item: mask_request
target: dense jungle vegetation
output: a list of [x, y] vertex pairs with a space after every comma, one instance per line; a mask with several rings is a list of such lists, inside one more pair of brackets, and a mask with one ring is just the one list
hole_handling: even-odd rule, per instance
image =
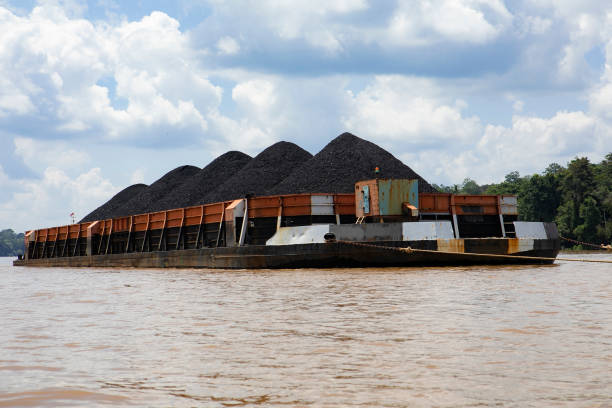
[[[550, 164], [542, 174], [521, 177], [516, 171], [507, 174], [504, 181], [498, 184], [479, 185], [473, 180], [468, 178], [459, 186], [434, 186], [441, 191], [468, 194], [513, 194], [518, 196], [519, 218], [526, 221], [553, 221], [557, 223], [560, 234], [564, 237], [583, 242], [598, 244], [609, 244], [612, 240], [612, 153], [608, 153], [599, 164], [592, 163], [585, 157], [575, 158], [565, 167], [555, 163]], [[565, 246], [573, 246], [566, 241]]]
[[0, 231], [0, 256], [16, 256], [24, 253], [24, 233], [15, 234], [12, 229], [7, 229]]

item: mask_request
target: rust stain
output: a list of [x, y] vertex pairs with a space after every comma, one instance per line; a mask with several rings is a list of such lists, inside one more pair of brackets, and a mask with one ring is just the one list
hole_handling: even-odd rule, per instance
[[519, 245], [519, 239], [517, 238], [511, 238], [509, 239], [508, 240], [508, 246], [507, 253], [510, 254], [520, 252]]
[[464, 243], [464, 239], [438, 239], [437, 241], [438, 251], [448, 252], [463, 253], [465, 252]]

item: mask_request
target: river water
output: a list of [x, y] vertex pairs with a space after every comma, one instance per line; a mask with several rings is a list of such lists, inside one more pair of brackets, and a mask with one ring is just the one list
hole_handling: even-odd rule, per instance
[[[522, 407], [612, 407], [612, 264], [560, 262], [551, 266], [531, 266], [250, 271], [112, 269], [14, 268], [8, 258], [0, 258], [0, 406], [200, 406], [223, 407], [246, 406], [329, 407], [462, 407], [485, 406]], [[612, 260], [612, 254], [582, 254], [562, 256]]]

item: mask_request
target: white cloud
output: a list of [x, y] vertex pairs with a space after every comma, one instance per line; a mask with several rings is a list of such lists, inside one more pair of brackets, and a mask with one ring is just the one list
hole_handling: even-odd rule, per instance
[[[190, 47], [188, 36], [179, 32], [179, 22], [160, 12], [155, 12], [136, 22], [123, 22], [115, 26], [103, 23], [95, 24], [83, 19], [67, 17], [64, 9], [52, 3], [45, 3], [33, 9], [29, 16], [19, 17], [0, 7], [0, 70], [6, 74], [0, 82], [0, 117], [12, 114], [25, 115], [45, 111], [55, 115], [56, 126], [55, 131], [79, 134], [84, 137], [130, 140], [142, 140], [148, 142], [163, 141], [163, 134], [172, 128], [180, 130], [186, 140], [197, 140], [207, 128], [206, 115], [217, 107], [221, 101], [222, 89], [211, 84], [198, 62], [199, 53]], [[122, 98], [127, 106], [116, 108], [113, 98]], [[112, 79], [116, 86], [99, 83], [108, 78]]]
[[251, 1], [235, 2], [235, 6], [239, 7], [264, 17], [266, 21], [276, 32], [279, 37], [287, 39], [292, 39], [300, 37], [305, 33], [312, 35], [315, 32], [324, 29], [321, 23], [327, 19], [335, 16], [342, 15], [366, 9], [370, 5], [364, 0], [342, 0], [336, 1], [318, 0], [314, 0], [306, 2], [298, 2], [287, 0], [282, 1], [270, 0], [265, 0], [261, 1]]
[[317, 48], [323, 49], [329, 55], [333, 55], [343, 50], [342, 42], [341, 40], [342, 36], [337, 34], [330, 30], [321, 29], [316, 31], [306, 32], [305, 37], [308, 43]]
[[74, 211], [78, 219], [107, 200], [119, 190], [103, 177], [99, 168], [93, 168], [72, 178], [63, 171], [54, 167], [48, 167], [40, 180], [30, 180], [8, 181], [0, 176], [0, 183], [5, 191], [9, 191], [0, 204], [0, 225], [9, 226], [19, 231], [52, 226], [70, 224], [69, 214]]
[[511, 171], [519, 171], [523, 176], [541, 172], [551, 163], [555, 162], [564, 165], [578, 155], [589, 157], [593, 162], [602, 159], [601, 140], [597, 121], [583, 112], [560, 112], [549, 118], [541, 118], [515, 115], [511, 127], [487, 125], [483, 133], [475, 144], [464, 144], [451, 149], [441, 144], [439, 148], [425, 149], [417, 149], [401, 154], [402, 159], [432, 182], [446, 184], [458, 184], [467, 177], [476, 180], [479, 184], [498, 183]]
[[485, 129], [484, 135], [478, 144], [478, 150], [489, 155], [494, 161], [513, 163], [522, 166], [524, 171], [529, 168], [533, 169], [533, 164], [539, 161], [546, 163], [564, 161], [579, 153], [594, 153], [596, 149], [596, 121], [583, 112], [559, 112], [549, 119], [523, 116], [514, 116], [511, 128], [489, 125]]
[[540, 16], [522, 15], [516, 19], [517, 23], [517, 34], [521, 37], [527, 34], [543, 35], [548, 32], [551, 28], [552, 24], [552, 20], [548, 18], [544, 18]]
[[570, 34], [570, 42], [563, 48], [563, 55], [559, 62], [558, 69], [559, 80], [563, 81], [567, 81], [568, 79], [581, 78], [584, 73], [589, 73], [589, 68], [584, 55], [592, 48], [601, 41], [601, 35], [603, 22], [601, 16], [583, 13], [576, 18], [572, 20], [572, 28]]
[[238, 42], [233, 38], [229, 36], [225, 36], [220, 38], [216, 45], [218, 50], [220, 54], [225, 55], [233, 55], [237, 54], [240, 50], [240, 46]]
[[612, 121], [612, 83], [602, 83], [595, 91], [591, 93], [590, 98], [590, 107], [596, 114], [605, 119]]
[[513, 16], [499, 0], [490, 1], [472, 0], [436, 0], [417, 2], [406, 0], [401, 0], [390, 21], [388, 33], [390, 39], [394, 44], [409, 45], [426, 45], [440, 41], [461, 42], [480, 44], [492, 41], [511, 24]]
[[465, 105], [465, 101], [454, 101], [444, 96], [440, 88], [431, 80], [393, 76], [380, 76], [356, 96], [351, 94], [351, 105], [343, 121], [346, 128], [377, 140], [399, 142], [412, 146], [445, 143], [468, 143], [476, 141], [482, 127], [477, 117], [464, 117], [461, 112]]
[[21, 158], [30, 168], [35, 169], [51, 166], [64, 170], [71, 170], [83, 168], [90, 160], [90, 156], [86, 153], [72, 148], [66, 143], [61, 141], [57, 142], [52, 142], [36, 140], [30, 138], [16, 137], [14, 140], [15, 150], [15, 154]]
[[517, 112], [522, 112], [524, 107], [524, 102], [520, 100], [516, 100], [513, 104], [512, 106], [514, 111]]
[[217, 156], [229, 150], [238, 150], [250, 154], [255, 154], [279, 140], [267, 129], [262, 129], [255, 123], [246, 118], [236, 120], [224, 116], [218, 113], [211, 113], [210, 117], [212, 131], [220, 136], [219, 138], [209, 139], [207, 143], [208, 148]]
[[610, 3], [597, 0], [584, 0], [580, 1], [568, 0], [530, 0], [530, 6], [537, 9], [546, 11], [553, 15], [557, 18], [561, 18], [571, 20], [583, 13], [588, 13], [596, 15], [605, 13], [610, 10]]
[[[551, 77], [558, 87], [577, 86], [587, 84], [593, 79], [594, 68], [590, 66], [587, 60], [587, 54], [610, 37], [610, 23], [612, 19], [612, 6], [609, 2], [594, 0], [575, 1], [569, 0], [534, 0], [522, 6], [519, 31], [527, 31], [540, 36], [537, 43], [529, 46], [537, 48], [541, 51], [532, 57], [539, 58], [541, 63], [546, 64], [545, 69], [552, 73]], [[555, 47], [547, 51], [552, 53], [546, 58], [542, 50], [550, 46]]]
[[28, 229], [67, 224], [70, 220], [69, 214], [74, 211], [79, 219], [107, 200], [119, 190], [111, 181], [102, 175], [102, 169], [91, 166], [92, 158], [89, 154], [71, 146], [68, 142], [39, 140], [18, 136], [13, 138], [15, 156], [19, 157], [27, 167], [41, 176], [37, 177], [14, 179], [7, 176], [0, 164], [0, 229], [8, 227], [20, 231]]
[[130, 177], [130, 184], [135, 184], [144, 183], [145, 178], [144, 175], [144, 169], [139, 168], [133, 171]]
[[229, 149], [240, 150], [253, 154], [268, 146], [276, 141], [279, 133], [283, 126], [283, 115], [279, 112], [281, 108], [278, 103], [278, 96], [276, 86], [272, 80], [259, 78], [240, 82], [232, 89], [232, 98], [237, 107], [238, 115], [235, 119], [223, 116], [218, 112], [211, 112], [208, 117], [211, 123], [212, 133], [220, 137], [208, 140], [208, 146], [214, 151], [220, 154]]
[[215, 153], [222, 153], [229, 148], [242, 150], [250, 154], [257, 154], [264, 148], [279, 140], [292, 141], [310, 151], [321, 147], [344, 130], [339, 118], [348, 107], [350, 100], [346, 91], [347, 80], [337, 76], [310, 78], [286, 78], [269, 75], [268, 76], [247, 73], [233, 77], [237, 82], [230, 93], [235, 106], [234, 113], [229, 117], [220, 114], [207, 116], [210, 123], [210, 133], [217, 136], [206, 143]]
[[259, 79], [260, 80], [250, 80], [237, 84], [232, 91], [232, 99], [246, 112], [252, 112], [254, 116], [268, 113], [277, 101], [274, 84], [271, 81]]
[[313, 0], [306, 2], [299, 2], [287, 0], [240, 0], [229, 2], [221, 0], [210, 0], [218, 18], [224, 19], [233, 26], [247, 25], [249, 27], [256, 27], [254, 31], [260, 36], [264, 33], [271, 35], [275, 40], [288, 41], [300, 39], [317, 49], [322, 49], [328, 54], [334, 55], [342, 50], [343, 37], [349, 32], [355, 31], [348, 24], [344, 24], [338, 20], [357, 12], [367, 10], [370, 6], [366, 0], [338, 0], [334, 1], [320, 0]]
[[4, 187], [8, 186], [11, 180], [10, 179], [6, 173], [5, 173], [3, 168], [1, 164], [0, 165], [0, 186]]
[[[589, 96], [589, 101], [590, 109], [597, 115], [612, 124], [612, 29], [609, 29], [608, 36], [605, 46], [605, 52], [606, 58], [604, 71], [601, 76], [599, 83], [593, 89]], [[612, 23], [612, 12], [608, 17], [608, 24]]]
[[[245, 24], [257, 28], [249, 31], [263, 39], [266, 33], [272, 35], [275, 41], [289, 41], [301, 39], [311, 46], [333, 56], [340, 54], [350, 46], [375, 43], [384, 48], [400, 45], [425, 45], [443, 41], [454, 43], [483, 44], [492, 41], [512, 25], [513, 17], [501, 0], [429, 0], [425, 1], [399, 0], [392, 10], [386, 11], [390, 6], [362, 0], [346, 0], [338, 1], [316, 0], [305, 2], [267, 0], [259, 1], [247, 0], [228, 2], [220, 0], [210, 0], [217, 17], [240, 27]], [[390, 15], [385, 19], [380, 19], [376, 25], [360, 20], [351, 20], [351, 16], [366, 12], [377, 14], [381, 8]]]
[[[612, 148], [612, 138], [610, 130], [598, 117], [589, 112], [577, 111], [571, 112], [561, 111], [548, 118], [520, 115], [525, 103], [514, 96], [508, 97], [516, 113], [510, 127], [490, 124], [483, 125], [479, 117], [463, 115], [467, 104], [461, 100], [453, 101], [435, 81], [397, 76], [379, 76], [356, 95], [349, 93], [351, 97], [343, 122], [346, 128], [361, 136], [387, 147], [415, 170], [436, 183], [459, 183], [467, 176], [481, 183], [499, 182], [508, 172], [517, 170], [523, 174], [531, 174], [543, 171], [546, 166], [553, 162], [564, 164], [577, 155], [585, 155], [596, 161]], [[611, 101], [604, 94], [599, 100]]]

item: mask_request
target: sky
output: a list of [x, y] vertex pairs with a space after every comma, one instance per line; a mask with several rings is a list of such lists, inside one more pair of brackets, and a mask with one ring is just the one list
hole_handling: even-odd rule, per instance
[[524, 175], [540, 173], [552, 162], [564, 165], [577, 156], [597, 162], [612, 150], [612, 3], [606, 0], [227, 0], [125, 1], [109, 0], [0, 0], [0, 227], [18, 231], [69, 224], [72, 211], [78, 220], [132, 183], [151, 183], [173, 168], [187, 164], [202, 167], [227, 150], [239, 150], [254, 156], [276, 141], [291, 141], [314, 154], [345, 130], [384, 147], [432, 183], [453, 185], [468, 177], [482, 184], [501, 181], [512, 170]]

